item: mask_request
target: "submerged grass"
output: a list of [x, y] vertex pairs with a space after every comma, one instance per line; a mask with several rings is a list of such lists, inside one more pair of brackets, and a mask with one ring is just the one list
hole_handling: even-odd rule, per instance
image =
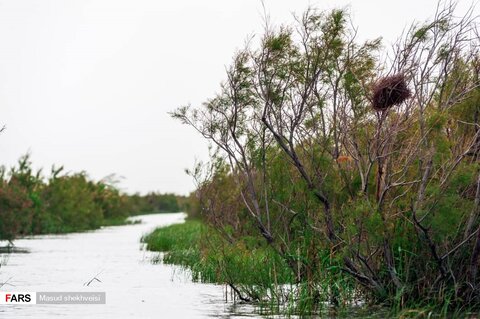
[[[443, 311], [434, 305], [417, 304], [407, 308], [390, 306], [384, 307], [371, 307], [363, 301], [337, 304], [332, 308], [332, 301], [324, 298], [332, 289], [336, 289], [340, 300], [356, 300], [354, 285], [331, 266], [326, 255], [323, 267], [324, 277], [313, 286], [305, 282], [299, 282], [283, 259], [267, 245], [250, 237], [238, 239], [233, 243], [226, 240], [212, 229], [198, 220], [188, 220], [184, 223], [171, 225], [157, 229], [142, 238], [148, 250], [163, 252], [161, 261], [166, 264], [177, 265], [190, 272], [193, 281], [200, 282], [233, 285], [244, 298], [258, 305], [258, 312], [265, 314], [281, 314], [288, 315], [323, 314], [329, 317], [348, 318], [352, 317], [359, 318], [461, 318], [466, 314]], [[312, 300], [311, 289], [319, 291], [318, 300]]]
[[202, 223], [198, 221], [191, 220], [181, 224], [176, 224], [156, 229], [156, 230], [142, 239], [147, 245], [147, 249], [154, 251], [168, 252], [184, 250], [187, 250], [193, 246], [197, 246], [200, 239], [201, 234], [204, 227]]
[[154, 251], [164, 252], [162, 261], [166, 264], [174, 264], [182, 266], [190, 270], [194, 281], [240, 285], [242, 290], [253, 299], [258, 299], [276, 284], [288, 284], [293, 282], [293, 275], [284, 262], [271, 248], [250, 238], [245, 238], [234, 243], [227, 242], [219, 235], [199, 221], [189, 220], [184, 223], [159, 228], [141, 239], [147, 244], [147, 249]]
[[325, 280], [320, 284], [312, 286], [304, 282], [300, 282], [284, 259], [270, 246], [259, 239], [247, 236], [229, 241], [219, 234], [215, 230], [196, 220], [188, 220], [184, 223], [159, 228], [142, 238], [148, 250], [163, 252], [161, 261], [166, 264], [176, 264], [189, 271], [193, 281], [211, 283], [224, 284], [233, 289], [234, 298], [256, 303], [263, 312], [288, 314], [292, 315], [300, 313], [315, 313], [328, 310], [330, 301], [324, 298], [329, 294], [320, 293], [314, 301], [310, 290], [324, 292], [335, 288], [339, 295], [353, 294], [353, 285], [343, 277], [335, 276], [332, 269], [325, 256]]
[[[150, 234], [142, 238], [142, 241], [146, 243], [146, 248], [152, 251], [165, 252], [162, 261], [167, 264], [175, 264], [192, 270], [193, 278], [200, 280], [200, 271], [204, 277], [210, 278], [207, 271], [199, 265], [203, 265], [200, 258], [199, 243], [204, 226], [199, 221], [188, 221], [182, 224], [176, 224], [165, 227], [159, 228]], [[198, 272], [193, 269], [201, 268]], [[205, 281], [214, 281], [212, 279]]]

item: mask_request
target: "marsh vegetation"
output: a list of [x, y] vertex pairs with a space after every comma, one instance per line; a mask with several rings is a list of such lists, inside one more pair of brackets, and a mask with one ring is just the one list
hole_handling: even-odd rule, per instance
[[235, 54], [218, 94], [199, 106], [184, 106], [171, 115], [197, 131], [212, 144], [211, 161], [197, 164], [190, 172], [197, 183], [198, 206], [192, 206], [191, 215], [202, 221], [158, 231], [146, 239], [152, 249], [174, 250], [166, 255], [165, 261], [183, 264], [192, 270], [196, 279], [218, 282], [230, 286], [241, 300], [279, 305], [288, 304], [288, 313], [311, 314], [326, 306], [347, 307], [360, 299], [364, 305], [384, 305], [393, 313], [427, 314], [431, 311], [444, 315], [480, 309], [480, 280], [478, 273], [480, 258], [480, 180], [478, 159], [480, 154], [480, 68], [478, 20], [471, 10], [459, 18], [455, 13], [455, 3], [440, 3], [429, 22], [412, 24], [391, 48], [385, 48], [379, 39], [359, 43], [346, 11], [325, 12], [309, 9], [291, 25], [274, 26], [266, 20], [264, 33], [247, 41], [246, 46]]
[[94, 229], [104, 226], [125, 224], [128, 216], [148, 213], [177, 212], [185, 209], [187, 204], [187, 197], [170, 194], [151, 193], [144, 195], [137, 194], [129, 195], [118, 189], [116, 177], [112, 175], [98, 181], [89, 178], [86, 172], [70, 173], [65, 173], [62, 167], [52, 167], [50, 175], [46, 178], [41, 170], [35, 171], [32, 166], [29, 154], [21, 157], [17, 165], [7, 170], [4, 166], [0, 170], [0, 240], [12, 241], [19, 236], [53, 233], [64, 233]]

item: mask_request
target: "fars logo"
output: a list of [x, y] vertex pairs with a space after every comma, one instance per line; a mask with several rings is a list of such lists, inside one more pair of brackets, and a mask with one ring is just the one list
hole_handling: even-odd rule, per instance
[[0, 304], [35, 304], [36, 302], [36, 294], [31, 292], [20, 292], [14, 291], [16, 292], [0, 292]]

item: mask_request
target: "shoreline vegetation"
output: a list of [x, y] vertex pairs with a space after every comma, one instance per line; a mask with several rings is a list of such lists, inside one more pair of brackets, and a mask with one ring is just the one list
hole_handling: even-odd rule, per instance
[[[259, 314], [268, 315], [282, 314], [287, 315], [296, 315], [303, 312], [312, 312], [312, 300], [307, 296], [301, 296], [297, 299], [293, 299], [298, 279], [285, 262], [270, 246], [255, 238], [246, 237], [233, 243], [226, 242], [222, 236], [198, 219], [188, 219], [183, 223], [170, 225], [158, 228], [143, 237], [141, 241], [146, 244], [146, 250], [163, 253], [152, 261], [177, 266], [186, 271], [193, 282], [220, 284], [227, 286], [231, 291], [231, 297], [234, 302], [250, 303], [256, 306], [256, 310]], [[383, 318], [392, 315], [387, 307], [365, 307], [365, 303], [361, 300], [332, 307], [329, 300], [324, 300], [321, 306], [315, 308], [315, 314], [322, 314], [339, 317], [374, 318]], [[353, 283], [346, 280], [338, 289], [352, 297], [356, 296]], [[272, 299], [272, 293], [277, 295]]]
[[266, 20], [264, 33], [254, 38], [235, 54], [218, 94], [199, 106], [184, 106], [172, 112], [172, 116], [196, 131], [210, 143], [212, 151], [208, 162], [198, 164], [189, 172], [197, 183], [196, 197], [199, 202], [189, 210], [189, 217], [198, 220], [159, 229], [144, 239], [150, 249], [164, 251], [164, 262], [178, 264], [190, 269], [194, 280], [220, 283], [231, 287], [239, 299], [249, 302], [276, 305], [278, 314], [316, 315], [327, 306], [337, 309], [349, 307], [359, 300], [367, 307], [382, 307], [393, 315], [403, 317], [460, 317], [480, 312], [480, 168], [480, 43], [478, 19], [471, 10], [463, 15], [455, 14], [455, 2], [440, 2], [430, 21], [412, 24], [391, 48], [385, 48], [379, 39], [359, 42], [347, 12], [340, 10], [325, 12], [309, 9], [291, 25], [273, 26]]
[[103, 226], [123, 225], [128, 223], [127, 218], [131, 216], [153, 213], [175, 212], [184, 211], [188, 207], [189, 197], [172, 194], [149, 193], [145, 195], [135, 194], [131, 195], [121, 192], [116, 186], [115, 176], [110, 176], [100, 181], [95, 181], [89, 178], [85, 172], [71, 173], [63, 173], [63, 167], [57, 168], [53, 167], [49, 176], [44, 178], [42, 170], [34, 171], [28, 154], [21, 157], [17, 165], [8, 171], [3, 166], [0, 171], [0, 240], [12, 242], [19, 237], [40, 234], [50, 234], [76, 232], [97, 229]]
[[440, 1], [430, 21], [412, 24], [389, 49], [378, 39], [360, 42], [346, 10], [321, 11], [309, 8], [290, 25], [273, 26], [266, 15], [264, 33], [251, 38], [234, 56], [218, 93], [201, 105], [180, 107], [171, 113], [172, 117], [199, 133], [210, 144], [210, 158], [187, 171], [196, 183], [196, 191], [189, 196], [166, 194], [129, 195], [118, 190], [114, 175], [95, 182], [85, 172], [63, 173], [63, 167], [55, 168], [46, 176], [40, 171], [34, 171], [28, 153], [10, 170], [0, 169], [0, 241], [11, 242], [22, 236], [90, 230], [106, 225], [123, 224], [127, 217], [141, 214], [184, 211], [189, 215], [185, 223], [158, 228], [142, 238], [148, 250], [159, 251], [162, 263], [177, 265], [189, 271], [193, 281], [220, 284], [230, 288], [234, 300], [258, 306], [260, 313], [279, 315], [314, 315], [418, 318], [479, 316], [480, 306], [480, 24], [473, 7], [463, 15], [456, 14], [456, 2]]

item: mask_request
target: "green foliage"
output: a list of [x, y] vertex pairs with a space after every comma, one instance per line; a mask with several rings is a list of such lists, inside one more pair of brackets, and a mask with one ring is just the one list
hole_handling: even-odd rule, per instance
[[101, 207], [95, 200], [95, 185], [88, 181], [84, 173], [81, 173], [68, 176], [57, 177], [51, 180], [44, 192], [44, 197], [48, 205], [46, 209], [52, 217], [49, 222], [44, 225], [45, 232], [67, 232], [77, 230], [84, 230], [98, 228], [101, 224], [104, 212]]
[[129, 199], [131, 206], [131, 212], [136, 215], [139, 214], [164, 213], [167, 212], [178, 212], [183, 211], [189, 208], [190, 201], [188, 197], [176, 195], [176, 194], [167, 193], [163, 194], [151, 192], [143, 196], [138, 194], [131, 195]]
[[234, 243], [228, 242], [212, 229], [197, 220], [189, 220], [184, 223], [159, 228], [141, 240], [147, 244], [147, 249], [165, 253], [162, 259], [163, 263], [180, 265], [191, 271], [192, 276], [195, 281], [234, 284], [243, 292], [254, 299], [260, 299], [268, 290], [273, 288], [273, 283], [290, 283], [294, 281], [293, 274], [286, 265], [284, 260], [269, 247], [256, 238], [248, 237], [241, 238]]
[[[439, 5], [433, 20], [421, 25], [413, 25], [396, 44], [393, 52], [384, 52], [379, 39], [357, 44], [355, 29], [350, 27], [347, 13], [341, 9], [325, 13], [310, 8], [291, 26], [267, 27], [258, 48], [250, 44], [236, 55], [218, 94], [202, 106], [177, 109], [173, 116], [194, 128], [215, 147], [213, 155], [203, 174], [193, 174], [197, 183], [195, 216], [206, 224], [194, 250], [173, 250], [165, 256], [166, 262], [178, 262], [192, 270], [195, 276], [240, 286], [243, 293], [255, 300], [268, 300], [273, 304], [286, 303], [301, 314], [311, 314], [326, 302], [345, 305], [357, 299], [390, 306], [393, 311], [434, 305], [445, 314], [451, 309], [470, 306], [480, 308], [480, 277], [476, 274], [480, 261], [480, 246], [474, 232], [480, 232], [480, 198], [478, 194], [480, 143], [480, 106], [478, 54], [473, 48], [480, 45], [473, 31], [479, 20], [469, 15], [459, 19], [453, 14], [454, 4]], [[387, 95], [398, 89], [381, 83], [392, 76], [401, 78], [406, 100], [387, 109], [375, 109], [374, 97], [379, 88]], [[287, 283], [294, 289], [287, 302], [277, 294]], [[289, 276], [271, 276], [271, 270], [282, 266]], [[379, 57], [394, 55], [386, 64]], [[181, 256], [189, 256], [184, 263]]]
[[30, 227], [32, 223], [32, 210], [33, 204], [29, 196], [28, 192], [15, 181], [8, 183], [4, 181], [0, 181], [2, 182], [0, 190], [0, 240], [13, 240], [17, 234], [25, 233]]
[[46, 181], [42, 176], [41, 171], [34, 172], [30, 158], [28, 154], [21, 157], [17, 166], [13, 167], [7, 175], [3, 168], [0, 172], [0, 240], [13, 240], [18, 236], [49, 233], [61, 233], [94, 229], [104, 225], [118, 225], [125, 224], [127, 216], [145, 213], [176, 212], [189, 207], [190, 201], [187, 197], [170, 194], [160, 194], [152, 193], [142, 196], [137, 194], [131, 196], [122, 193], [116, 188], [105, 181], [94, 182], [84, 173], [62, 174], [63, 167], [58, 168], [52, 168], [51, 175]]

